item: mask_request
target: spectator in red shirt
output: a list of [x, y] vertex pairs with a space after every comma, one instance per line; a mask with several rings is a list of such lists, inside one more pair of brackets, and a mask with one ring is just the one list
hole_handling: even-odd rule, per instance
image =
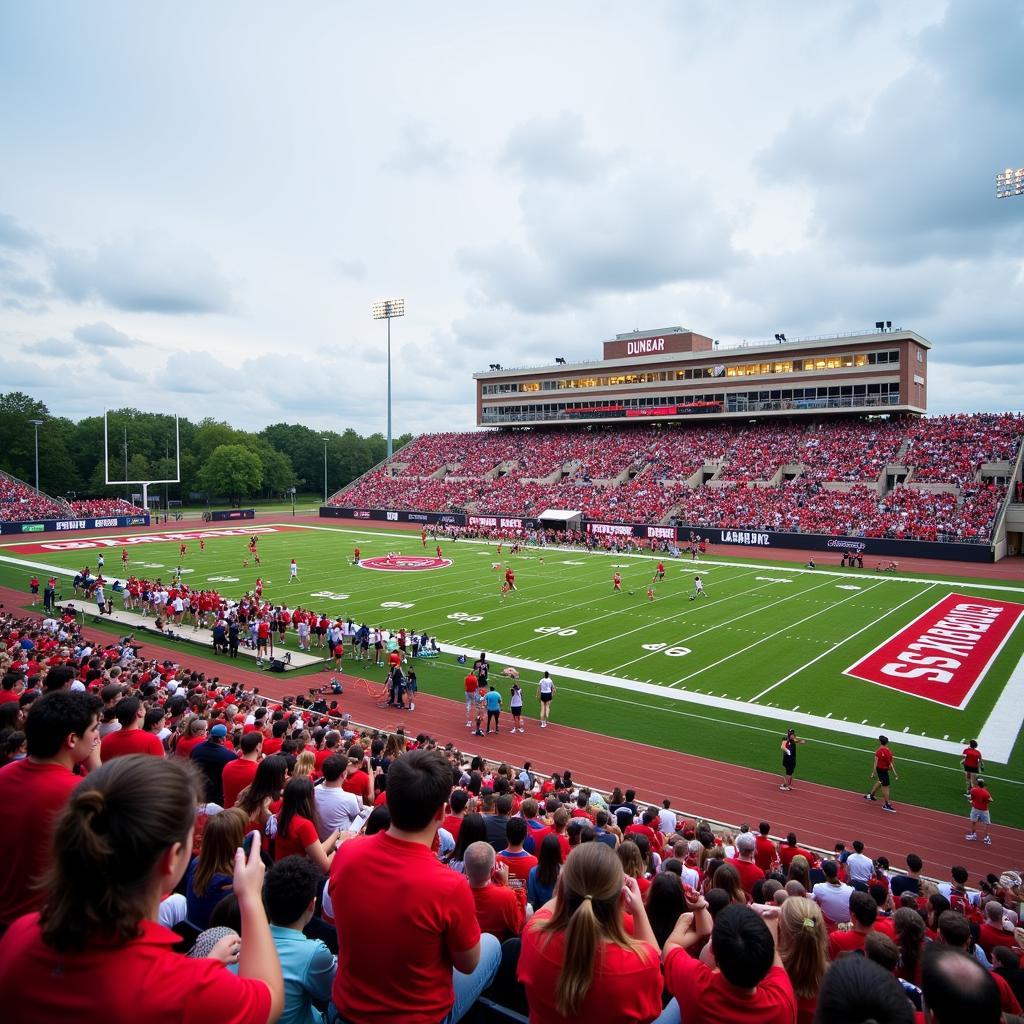
[[[718, 1024], [725, 1021], [745, 1021], [758, 1024], [792, 1024], [796, 1016], [796, 1000], [775, 942], [778, 920], [778, 908], [762, 908], [761, 915], [747, 907], [731, 904], [722, 909], [715, 918], [713, 930], [706, 902], [700, 898], [693, 903], [693, 917], [683, 916], [665, 945], [664, 964], [666, 987], [678, 1004], [682, 1020], [689, 1024]], [[690, 955], [689, 950], [699, 938], [709, 935], [716, 970]]]
[[471, 888], [476, 910], [477, 920], [481, 930], [494, 936], [502, 943], [521, 934], [525, 918], [525, 890], [515, 890], [509, 886], [509, 871], [506, 864], [496, 865], [496, 856], [491, 845], [486, 842], [474, 842], [465, 852], [465, 872]]
[[[195, 773], [183, 762], [135, 755], [117, 758], [96, 770], [76, 790], [57, 823], [55, 860], [47, 877], [47, 899], [40, 914], [23, 916], [10, 928], [0, 946], [0, 1000], [8, 1024], [102, 1017], [109, 1024], [182, 1020], [188, 1015], [225, 1024], [264, 1024], [278, 1019], [284, 1004], [282, 975], [260, 895], [264, 872], [257, 833], [248, 858], [236, 852], [233, 887], [238, 900], [245, 940], [240, 949], [230, 939], [217, 950], [218, 958], [187, 958], [171, 950], [181, 938], [156, 922], [161, 898], [177, 886], [191, 856], [196, 801], [201, 797]], [[224, 969], [225, 962], [238, 962], [238, 976]]]
[[1002, 903], [993, 899], [984, 904], [984, 919], [980, 927], [978, 942], [991, 961], [994, 947], [1002, 945], [1013, 947], [1015, 943], [1013, 931], [1004, 930], [1004, 916]]
[[756, 839], [756, 843], [754, 860], [757, 865], [766, 874], [771, 870], [772, 866], [778, 859], [778, 851], [774, 843], [769, 837], [771, 827], [768, 822], [762, 821], [759, 825], [759, 833]]
[[468, 792], [462, 789], [455, 789], [449, 797], [449, 812], [443, 820], [441, 827], [450, 833], [452, 837], [457, 843], [462, 822], [465, 816], [469, 798]]
[[[431, 850], [452, 785], [451, 766], [439, 751], [415, 750], [398, 758], [388, 769], [387, 802], [392, 817], [389, 829], [344, 843], [334, 860], [329, 885], [338, 935], [338, 968], [331, 999], [342, 1018], [364, 1024], [383, 1024], [401, 1019], [405, 1024], [433, 1024], [460, 1021], [495, 975], [500, 959], [500, 945], [494, 937], [480, 934], [472, 894], [465, 877], [440, 863]], [[372, 920], [376, 933], [389, 936], [386, 957], [377, 943], [367, 941], [367, 922]], [[400, 985], [393, 974], [396, 963], [401, 965]]]
[[[523, 935], [518, 974], [526, 989], [532, 1024], [561, 1024], [568, 1019], [593, 1024], [627, 1024], [652, 1021], [660, 1013], [662, 982], [656, 943], [639, 890], [632, 879], [625, 877], [612, 849], [600, 843], [586, 843], [573, 849], [561, 871], [553, 901], [535, 913]], [[632, 915], [632, 936], [625, 927], [624, 911]]]
[[726, 862], [735, 869], [739, 876], [741, 885], [748, 897], [752, 896], [753, 887], [756, 882], [765, 877], [765, 873], [755, 862], [756, 840], [751, 832], [739, 833], [736, 839], [735, 845], [737, 856]]
[[224, 765], [222, 772], [222, 779], [224, 806], [229, 808], [234, 806], [242, 790], [249, 786], [255, 777], [262, 754], [263, 734], [257, 731], [243, 734], [239, 746], [240, 754], [238, 758]]
[[319, 837], [319, 821], [315, 805], [312, 781], [307, 777], [291, 779], [284, 788], [282, 808], [277, 820], [277, 829], [274, 845], [274, 858], [275, 862], [294, 855], [306, 857], [324, 875], [328, 874], [341, 834], [340, 830], [332, 833], [322, 842]]
[[509, 872], [509, 884], [516, 890], [522, 890], [525, 896], [530, 870], [538, 864], [537, 857], [525, 851], [523, 845], [527, 837], [527, 825], [522, 817], [510, 818], [506, 826], [506, 847], [498, 853], [498, 862], [505, 865]]
[[829, 959], [834, 960], [845, 953], [863, 949], [866, 936], [873, 930], [877, 916], [877, 905], [872, 896], [865, 892], [855, 891], [850, 895], [849, 906], [851, 928], [846, 930], [835, 930], [829, 933], [828, 948]]
[[790, 831], [787, 836], [784, 844], [780, 844], [779, 851], [779, 857], [781, 864], [784, 869], [788, 869], [790, 864], [795, 857], [800, 856], [806, 860], [809, 866], [815, 864], [817, 860], [813, 853], [798, 846], [796, 834]]
[[0, 934], [20, 916], [38, 908], [42, 899], [33, 884], [50, 865], [54, 820], [82, 778], [72, 773], [79, 764], [92, 769], [99, 766], [98, 717], [101, 703], [98, 698], [81, 693], [55, 690], [33, 701], [25, 722], [27, 757], [0, 768], [0, 804], [4, 809], [6, 839], [0, 859]]
[[145, 716], [145, 709], [138, 697], [124, 697], [115, 706], [115, 716], [121, 727], [118, 731], [107, 734], [102, 741], [100, 751], [101, 761], [105, 762], [113, 758], [133, 754], [146, 754], [154, 756], [163, 757], [165, 753], [162, 742], [157, 736], [142, 729]]

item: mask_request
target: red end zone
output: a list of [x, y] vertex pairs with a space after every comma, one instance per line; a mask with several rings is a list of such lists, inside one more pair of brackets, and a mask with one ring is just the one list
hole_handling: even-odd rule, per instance
[[1024, 605], [952, 594], [945, 597], [902, 630], [845, 671], [847, 675], [962, 710], [968, 702], [1024, 613]]
[[211, 539], [230, 537], [246, 537], [302, 529], [290, 525], [195, 529], [191, 531], [119, 535], [104, 537], [73, 538], [13, 545], [2, 549], [19, 554], [40, 554], [49, 552], [132, 547], [142, 544], [174, 542], [184, 543], [197, 542], [200, 538]]

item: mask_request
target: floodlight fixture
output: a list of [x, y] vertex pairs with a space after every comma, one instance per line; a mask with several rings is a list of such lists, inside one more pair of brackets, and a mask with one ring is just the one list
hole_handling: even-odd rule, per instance
[[1008, 197], [1024, 195], [1024, 167], [1019, 168], [1008, 168], [996, 175], [996, 199]]
[[564, 357], [555, 357], [555, 365], [566, 365], [566, 361]]
[[372, 317], [377, 320], [382, 319], [387, 319], [387, 456], [390, 460], [393, 453], [392, 424], [392, 399], [390, 322], [392, 318], [405, 316], [405, 300], [400, 298], [380, 300], [372, 304]]
[[779, 333], [777, 336], [778, 342], [783, 343], [787, 341], [786, 335], [783, 333]]
[[39, 466], [39, 427], [45, 422], [40, 419], [31, 419], [26, 422], [34, 426], [35, 436], [35, 488], [38, 494], [40, 485]]

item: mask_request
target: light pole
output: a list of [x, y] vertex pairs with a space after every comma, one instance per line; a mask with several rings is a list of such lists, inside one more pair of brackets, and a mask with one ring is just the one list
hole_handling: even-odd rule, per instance
[[405, 316], [405, 299], [390, 299], [375, 302], [372, 307], [372, 315], [374, 319], [387, 319], [387, 458], [391, 458], [393, 451], [392, 428], [392, 400], [390, 319]]
[[28, 421], [34, 427], [35, 435], [35, 488], [38, 494], [40, 485], [39, 466], [39, 450], [38, 431], [39, 427], [44, 421], [40, 419], [32, 419]]
[[328, 501], [328, 465], [327, 460], [328, 438], [323, 436], [324, 448], [324, 504], [326, 505]]

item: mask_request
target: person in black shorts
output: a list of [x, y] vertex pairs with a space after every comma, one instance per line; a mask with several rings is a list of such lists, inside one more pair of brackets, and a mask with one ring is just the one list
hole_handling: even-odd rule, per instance
[[797, 737], [794, 729], [790, 728], [781, 744], [782, 755], [783, 781], [779, 788], [783, 791], [790, 791], [796, 767], [797, 756], [796, 745], [805, 743], [806, 741]]

